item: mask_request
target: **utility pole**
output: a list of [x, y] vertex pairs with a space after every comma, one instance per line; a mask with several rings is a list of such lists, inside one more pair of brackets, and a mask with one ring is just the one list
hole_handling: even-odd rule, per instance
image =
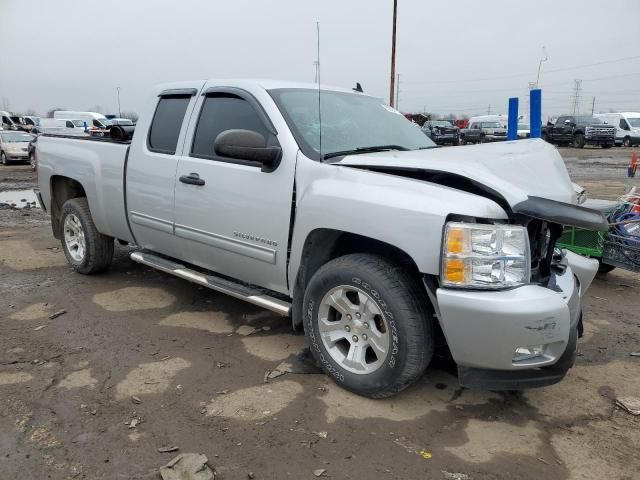
[[594, 114], [595, 104], [596, 97], [594, 96], [593, 95], [592, 104], [591, 115], [593, 115]]
[[398, 111], [399, 107], [399, 103], [400, 83], [400, 74], [397, 74], [396, 96], [395, 105], [395, 107]]
[[118, 109], [118, 115], [120, 119], [122, 116], [121, 112], [120, 95], [120, 87], [118, 86], [116, 87], [117, 91]]
[[582, 87], [581, 86], [582, 80], [576, 79], [574, 82], [574, 86], [572, 100], [572, 107], [573, 115], [579, 114], [580, 109], [580, 103], [581, 95], [580, 95]]
[[389, 101], [391, 107], [394, 107], [395, 81], [395, 67], [396, 45], [396, 31], [397, 9], [397, 0], [393, 0], [393, 16], [392, 39], [391, 62], [390, 85], [390, 94]]
[[489, 105], [488, 104], [487, 115], [490, 115], [491, 113], [491, 106]]

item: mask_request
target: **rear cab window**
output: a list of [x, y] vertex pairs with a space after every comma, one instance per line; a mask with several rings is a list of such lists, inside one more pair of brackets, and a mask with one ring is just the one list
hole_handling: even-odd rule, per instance
[[186, 94], [182, 95], [160, 96], [149, 130], [147, 142], [147, 149], [153, 152], [174, 155], [176, 151], [178, 140], [185, 115], [187, 109], [192, 96], [191, 94]]

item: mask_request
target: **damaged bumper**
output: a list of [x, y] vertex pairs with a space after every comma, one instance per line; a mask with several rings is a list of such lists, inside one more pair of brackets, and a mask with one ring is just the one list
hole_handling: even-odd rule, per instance
[[551, 278], [548, 286], [528, 285], [506, 291], [476, 291], [439, 288], [436, 293], [440, 322], [451, 353], [459, 368], [459, 379], [462, 386], [495, 390], [515, 390], [542, 386], [556, 383], [562, 379], [575, 360], [579, 323], [581, 319], [581, 297], [591, 282], [597, 270], [597, 261], [567, 253]]

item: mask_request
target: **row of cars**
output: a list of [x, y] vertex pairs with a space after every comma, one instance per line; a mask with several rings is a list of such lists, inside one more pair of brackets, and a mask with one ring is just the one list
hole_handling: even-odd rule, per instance
[[43, 118], [32, 116], [15, 115], [0, 110], [0, 164], [5, 165], [11, 162], [29, 162], [35, 170], [35, 143], [40, 133], [49, 133], [61, 135], [88, 136], [104, 136], [113, 125], [135, 125], [131, 120], [123, 118], [108, 118], [104, 115], [94, 112], [66, 111], [54, 111], [54, 118]]
[[[573, 146], [577, 148], [582, 148], [586, 145], [600, 146], [604, 148], [610, 148], [615, 145], [628, 147], [640, 145], [640, 113], [632, 112], [622, 112], [591, 115], [562, 115], [555, 120], [542, 127], [542, 137], [545, 141], [560, 146]], [[500, 115], [470, 118], [467, 128], [461, 128], [446, 120], [428, 120], [422, 126], [422, 131], [438, 145], [464, 145], [470, 143], [481, 143], [507, 140], [506, 118]], [[517, 133], [517, 138], [529, 138], [530, 134], [529, 126], [518, 122]]]

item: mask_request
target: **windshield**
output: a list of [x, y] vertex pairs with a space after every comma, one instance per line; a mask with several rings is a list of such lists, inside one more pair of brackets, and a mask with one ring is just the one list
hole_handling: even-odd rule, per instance
[[0, 132], [0, 136], [3, 142], [9, 143], [30, 142], [34, 137], [30, 134], [15, 132]]
[[579, 117], [575, 117], [575, 119], [576, 123], [581, 124], [600, 124], [604, 123], [603, 120], [595, 117], [587, 116], [577, 116]]
[[481, 127], [482, 128], [503, 128], [501, 124], [498, 122], [482, 122]]
[[627, 118], [628, 123], [633, 127], [635, 128], [640, 127], [640, 117], [635, 117], [637, 118]]
[[434, 126], [438, 126], [449, 127], [453, 125], [448, 121], [441, 120], [439, 121], [433, 121], [430, 123]]
[[[400, 113], [384, 104], [382, 100], [361, 94], [332, 91], [321, 91], [322, 135], [322, 154], [383, 145], [395, 145], [410, 150], [433, 147], [434, 143]], [[302, 151], [310, 158], [319, 159], [320, 141], [320, 125], [318, 111], [318, 91], [310, 89], [278, 89], [269, 91], [292, 131]]]
[[16, 116], [12, 116], [10, 117], [13, 121], [14, 122], [18, 124], [24, 124], [24, 121], [22, 117]]

